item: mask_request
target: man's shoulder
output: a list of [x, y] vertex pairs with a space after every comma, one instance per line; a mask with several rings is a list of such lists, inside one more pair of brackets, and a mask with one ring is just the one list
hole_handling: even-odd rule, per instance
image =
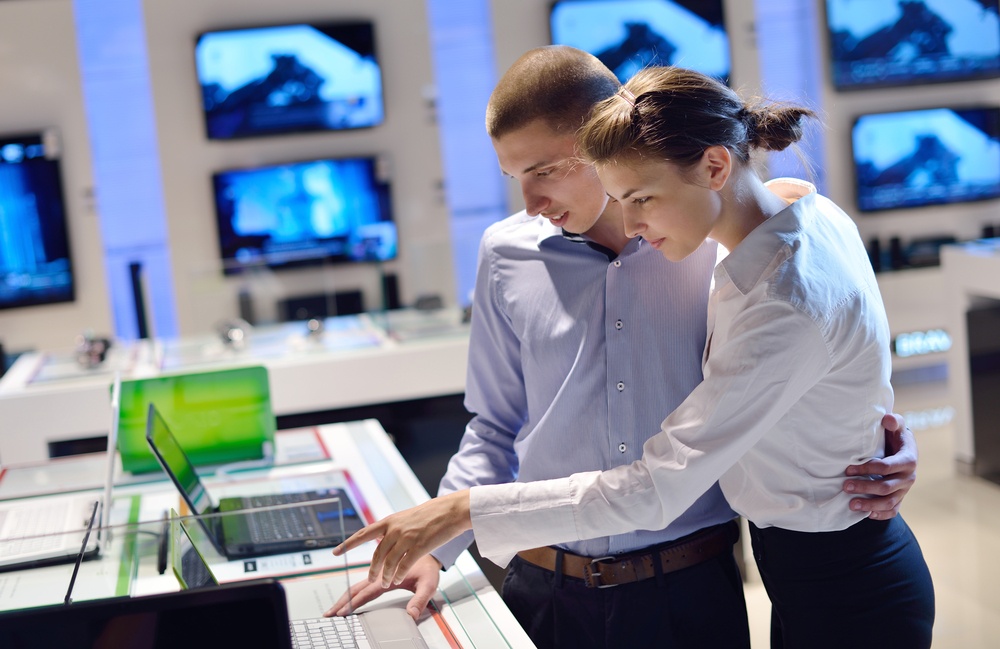
[[534, 246], [544, 233], [544, 228], [547, 223], [544, 219], [530, 216], [523, 210], [488, 226], [483, 235], [483, 243], [488, 247], [495, 248], [499, 246], [514, 245], [520, 246], [526, 244]]

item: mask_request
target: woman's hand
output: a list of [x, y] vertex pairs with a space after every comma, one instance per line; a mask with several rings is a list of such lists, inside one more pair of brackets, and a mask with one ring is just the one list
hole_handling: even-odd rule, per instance
[[339, 555], [370, 540], [378, 540], [369, 569], [368, 581], [372, 583], [379, 581], [384, 589], [401, 584], [409, 571], [421, 557], [472, 527], [470, 510], [469, 490], [463, 490], [430, 500], [413, 508], [393, 514], [357, 532], [333, 550], [334, 555]]

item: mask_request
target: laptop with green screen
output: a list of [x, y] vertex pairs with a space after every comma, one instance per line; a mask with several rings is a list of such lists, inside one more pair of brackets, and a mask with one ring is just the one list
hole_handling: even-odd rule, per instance
[[136, 473], [159, 470], [160, 466], [150, 450], [146, 440], [147, 414], [151, 403], [176, 426], [177, 436], [192, 463], [199, 466], [263, 458], [265, 442], [273, 446], [276, 422], [271, 406], [267, 369], [261, 366], [253, 366], [210, 371], [159, 376], [122, 381], [119, 444], [123, 470]]

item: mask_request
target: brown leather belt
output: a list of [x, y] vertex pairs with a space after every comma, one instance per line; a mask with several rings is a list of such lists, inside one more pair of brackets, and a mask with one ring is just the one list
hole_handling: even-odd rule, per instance
[[542, 547], [520, 552], [516, 555], [527, 562], [552, 572], [556, 571], [558, 555], [562, 554], [562, 572], [564, 576], [583, 580], [587, 587], [603, 588], [645, 580], [656, 576], [658, 561], [661, 575], [690, 567], [731, 551], [739, 536], [739, 527], [735, 520], [726, 523], [705, 529], [673, 542], [636, 552], [612, 557], [593, 558], [577, 555], [551, 547]]

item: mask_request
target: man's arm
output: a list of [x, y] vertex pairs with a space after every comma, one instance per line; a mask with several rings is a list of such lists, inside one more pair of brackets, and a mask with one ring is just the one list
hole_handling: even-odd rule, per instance
[[852, 510], [869, 512], [869, 518], [880, 520], [890, 519], [899, 513], [900, 504], [916, 480], [917, 450], [915, 439], [902, 416], [888, 413], [882, 420], [886, 438], [886, 456], [881, 459], [874, 459], [860, 465], [848, 466], [845, 475], [857, 478], [844, 481], [844, 492], [865, 496], [851, 499], [850, 506]]

